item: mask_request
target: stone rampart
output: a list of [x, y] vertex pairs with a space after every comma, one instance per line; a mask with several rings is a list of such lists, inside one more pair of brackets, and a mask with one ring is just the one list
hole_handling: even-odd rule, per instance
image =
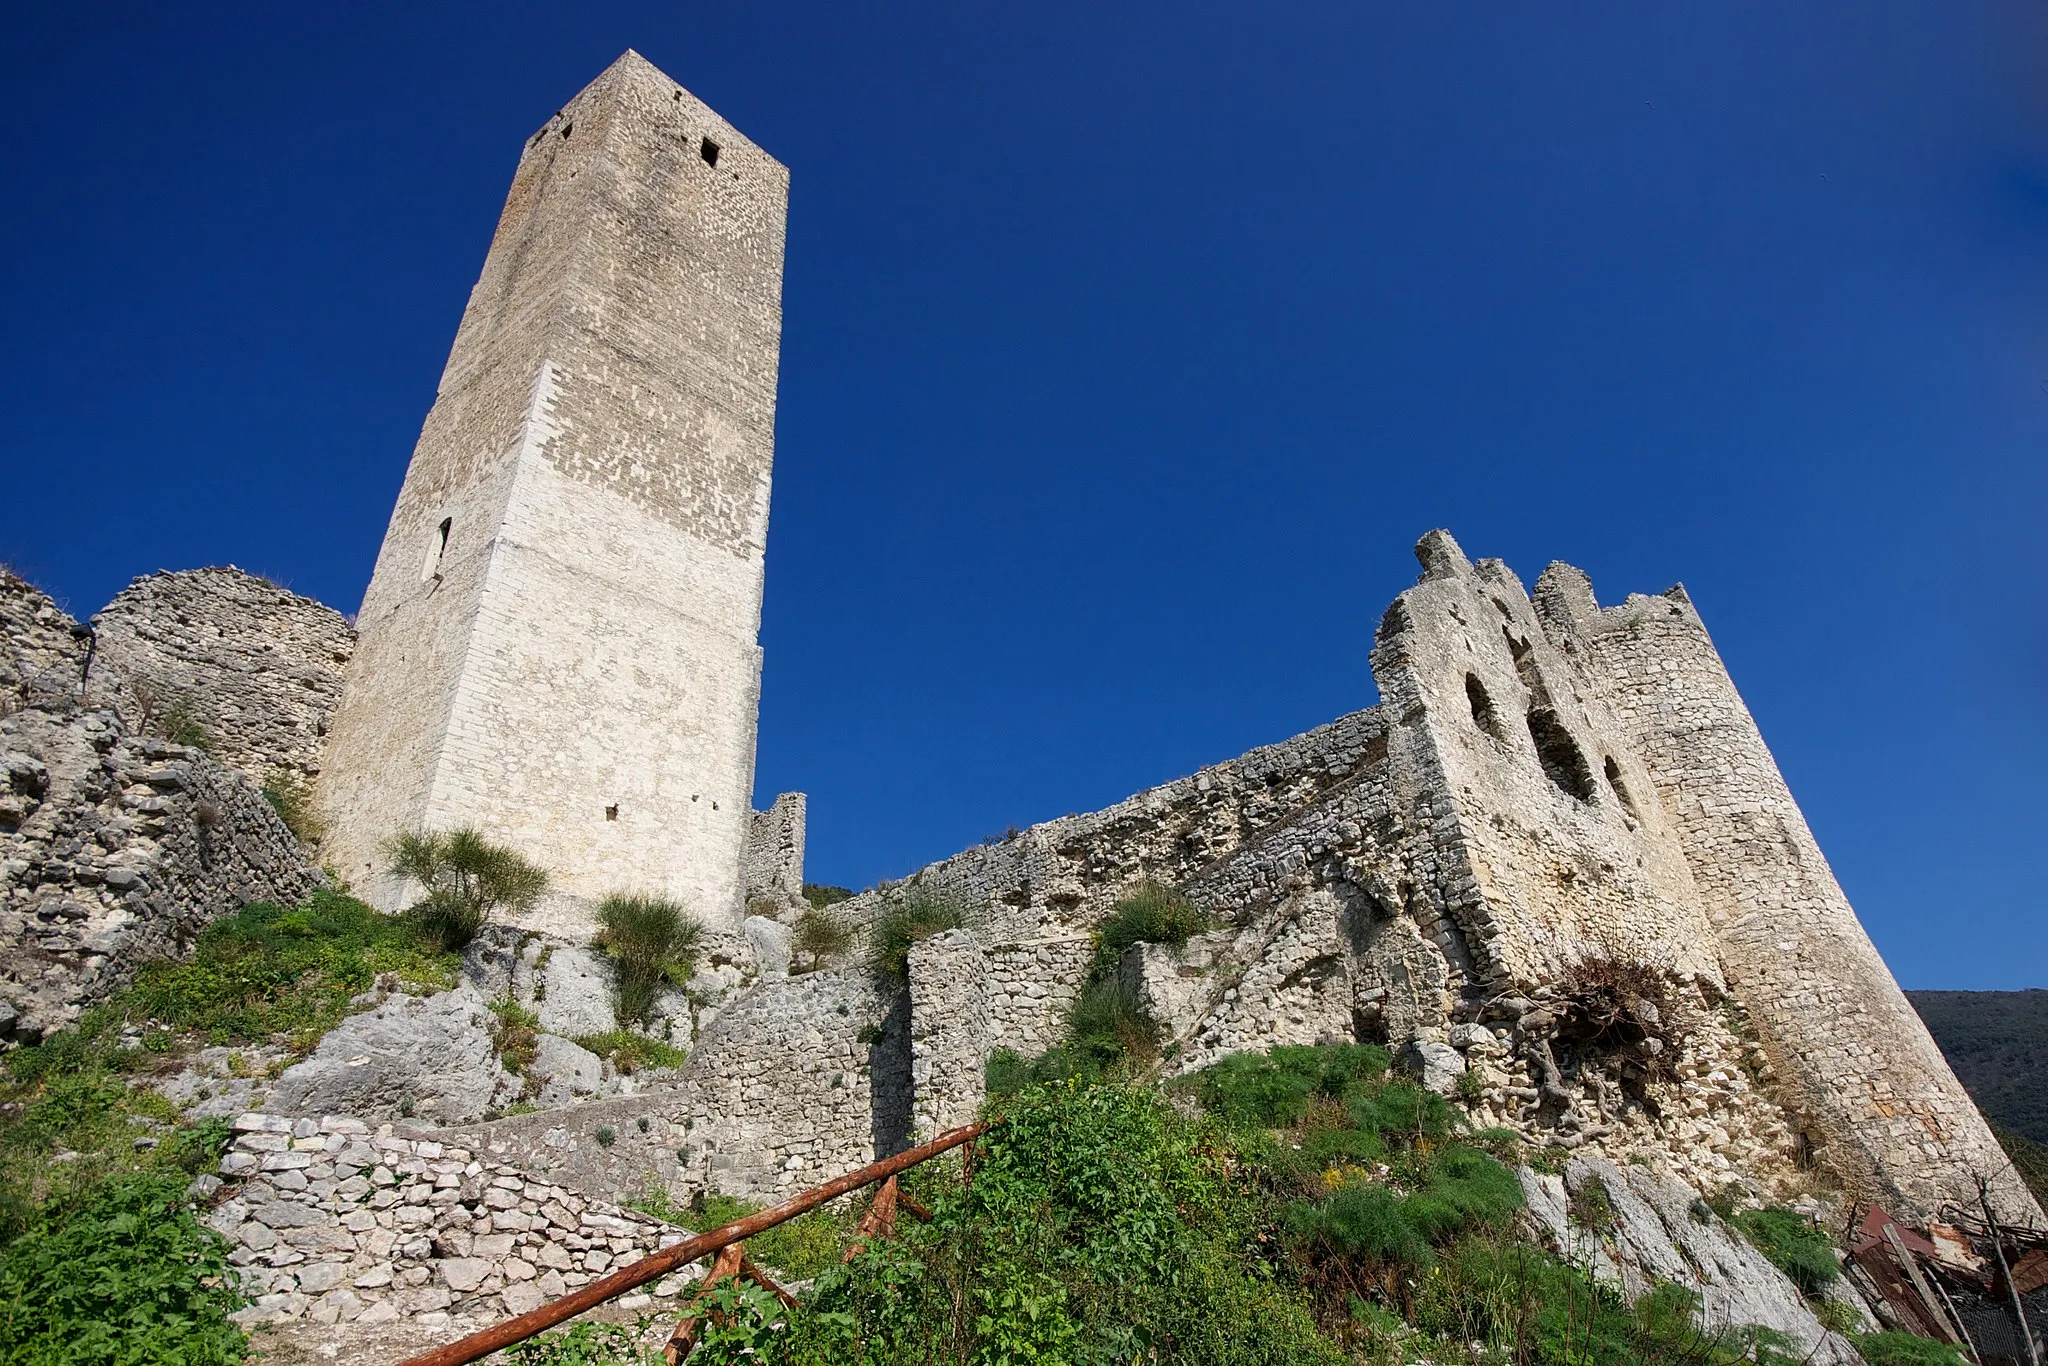
[[802, 793], [780, 793], [767, 811], [751, 811], [740, 877], [750, 914], [757, 899], [765, 899], [779, 909], [789, 907], [801, 909], [806, 825], [806, 796]]
[[231, 566], [151, 574], [134, 581], [93, 618], [95, 633], [92, 685], [95, 693], [111, 697], [132, 725], [148, 730], [147, 720], [175, 709], [205, 732], [208, 754], [261, 784], [281, 770], [309, 777], [320, 773], [322, 748], [341, 690], [344, 669], [355, 648], [355, 629], [334, 609]]

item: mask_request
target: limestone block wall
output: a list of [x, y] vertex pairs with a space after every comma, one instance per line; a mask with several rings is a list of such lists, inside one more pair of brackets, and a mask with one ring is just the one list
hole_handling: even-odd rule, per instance
[[678, 897], [716, 928], [737, 931], [742, 910], [740, 874], [749, 823], [760, 662], [757, 640], [770, 478], [787, 171], [638, 55], [627, 53], [530, 139], [397, 502], [360, 616], [363, 638], [335, 724], [321, 795], [340, 869], [383, 906], [401, 903], [405, 891], [380, 876], [380, 842], [401, 827], [476, 824], [550, 868], [561, 896], [544, 905], [535, 927], [572, 934], [588, 928], [586, 903], [615, 889]]
[[338, 611], [231, 566], [146, 575], [134, 581], [92, 619], [95, 630], [92, 681], [95, 692], [112, 696], [133, 725], [146, 711], [180, 707], [208, 733], [208, 754], [262, 784], [278, 769], [318, 775], [323, 744], [341, 691], [343, 672], [355, 649], [355, 630]]
[[970, 934], [955, 929], [913, 946], [908, 952], [914, 1140], [921, 1141], [947, 1129], [971, 1122], [986, 1095], [982, 1068], [991, 1042], [987, 1007], [991, 994], [990, 961]]
[[1995, 1140], [1857, 920], [1693, 605], [1682, 588], [1601, 611], [1582, 572], [1554, 565], [1537, 584], [1547, 629], [1587, 659], [1649, 767], [1658, 804], [1675, 826], [1731, 987], [1756, 1023], [1821, 1160], [1865, 1193], [1908, 1217], [1930, 1218], [1944, 1201], [1972, 1199], [1969, 1172], [1998, 1176], [2000, 1194], [2017, 1216], [2039, 1215]]

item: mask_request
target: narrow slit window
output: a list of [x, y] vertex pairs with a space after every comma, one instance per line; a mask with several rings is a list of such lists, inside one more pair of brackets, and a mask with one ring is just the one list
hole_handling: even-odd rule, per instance
[[442, 519], [430, 544], [423, 568], [422, 579], [427, 582], [441, 577], [442, 566], [452, 529], [452, 517]]

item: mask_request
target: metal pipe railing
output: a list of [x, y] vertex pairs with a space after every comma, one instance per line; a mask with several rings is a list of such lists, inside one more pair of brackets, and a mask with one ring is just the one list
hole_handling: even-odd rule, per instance
[[983, 1134], [989, 1127], [985, 1121], [946, 1132], [924, 1144], [826, 1182], [777, 1205], [711, 1231], [695, 1235], [610, 1274], [552, 1302], [438, 1348], [405, 1359], [397, 1366], [463, 1366], [534, 1336], [690, 1262], [748, 1238], [850, 1192], [897, 1174]]

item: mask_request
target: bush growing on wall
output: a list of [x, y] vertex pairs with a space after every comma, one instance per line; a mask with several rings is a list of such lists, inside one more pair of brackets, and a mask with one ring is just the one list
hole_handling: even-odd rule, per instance
[[705, 935], [704, 927], [679, 903], [666, 897], [618, 894], [606, 897], [598, 907], [599, 932], [592, 943], [617, 962], [616, 1006], [621, 1023], [645, 1022], [662, 987], [688, 982]]
[[1113, 971], [1125, 953], [1138, 942], [1183, 945], [1191, 936], [1213, 928], [1213, 921], [1190, 901], [1168, 887], [1147, 881], [1116, 903], [1097, 931], [1097, 948], [1091, 975], [1100, 978]]
[[853, 927], [841, 917], [822, 907], [812, 906], [801, 913], [796, 922], [792, 946], [795, 952], [810, 959], [809, 967], [814, 970], [820, 967], [825, 959], [845, 952], [854, 938]]
[[905, 898], [881, 908], [876, 916], [871, 931], [871, 966], [878, 977], [899, 982], [908, 978], [908, 950], [914, 944], [949, 930], [960, 928], [966, 923], [966, 912], [956, 901], [914, 888]]
[[511, 849], [489, 842], [476, 828], [467, 826], [440, 833], [404, 832], [388, 842], [386, 849], [391, 874], [418, 883], [426, 895], [407, 911], [431, 946], [443, 950], [462, 949], [497, 910], [528, 910], [547, 887], [547, 874]]

